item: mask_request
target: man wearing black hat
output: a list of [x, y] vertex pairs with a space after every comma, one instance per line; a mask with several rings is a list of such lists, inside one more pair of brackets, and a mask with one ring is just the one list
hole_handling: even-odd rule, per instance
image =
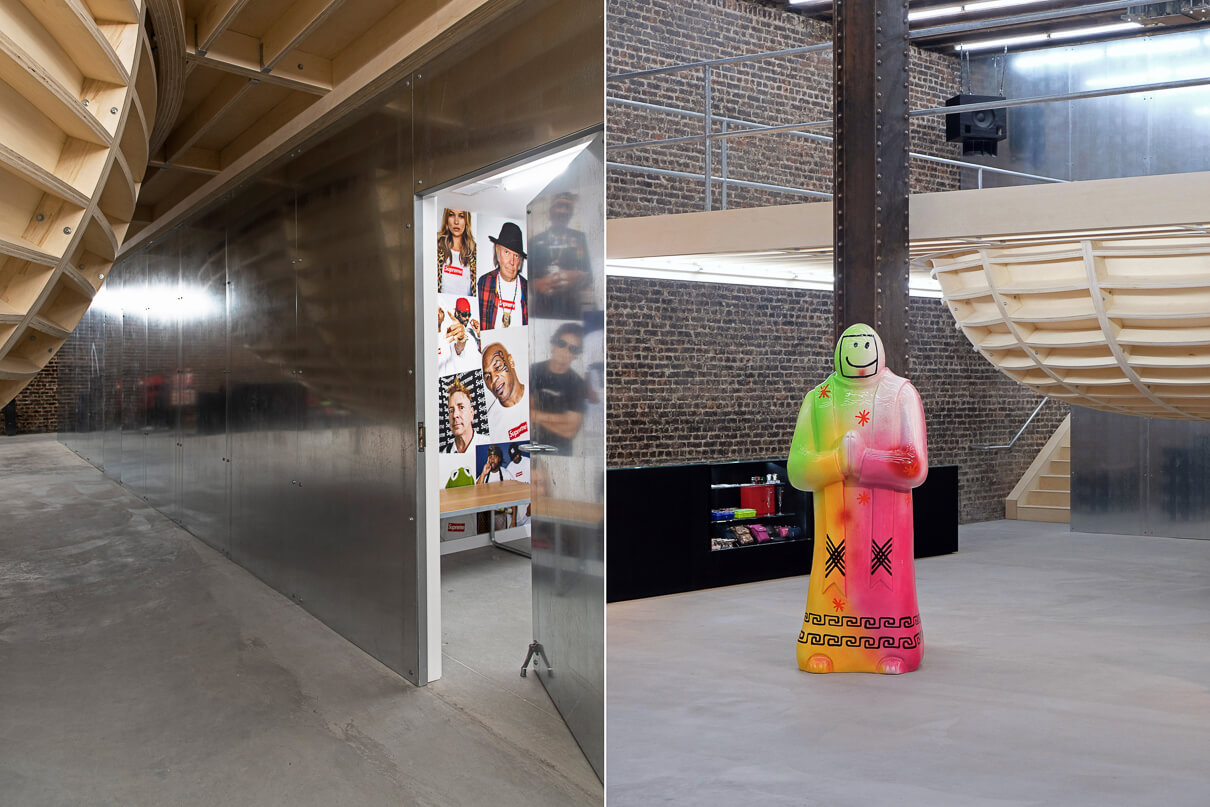
[[523, 248], [522, 235], [519, 225], [507, 221], [502, 226], [498, 237], [489, 237], [494, 245], [494, 263], [496, 268], [479, 279], [478, 292], [480, 311], [480, 326], [482, 330], [514, 327], [528, 324], [528, 300], [526, 279], [520, 275], [526, 254]]
[[559, 319], [579, 319], [584, 307], [583, 297], [592, 280], [588, 243], [585, 232], [569, 227], [578, 199], [575, 193], [564, 192], [558, 194], [551, 204], [549, 212], [550, 227], [534, 236], [530, 243], [529, 278], [535, 303], [535, 316]]

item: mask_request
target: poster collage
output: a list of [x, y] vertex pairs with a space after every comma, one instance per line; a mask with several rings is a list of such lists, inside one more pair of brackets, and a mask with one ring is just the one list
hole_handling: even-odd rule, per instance
[[[588, 408], [600, 402], [599, 388], [581, 357], [587, 347], [598, 345], [603, 355], [603, 319], [583, 313], [592, 294], [593, 277], [586, 234], [572, 226], [578, 197], [571, 192], [558, 194], [539, 210], [541, 230], [526, 243], [526, 216], [508, 217], [440, 206], [438, 231], [431, 235], [437, 275], [437, 370], [439, 477], [442, 488], [513, 480], [533, 484], [530, 457], [519, 448], [529, 441], [553, 446], [560, 454], [570, 454]], [[442, 520], [442, 539], [449, 540], [486, 531], [486, 521], [465, 518]], [[524, 525], [530, 520], [525, 506], [508, 515], [496, 514], [496, 529]], [[531, 365], [530, 340], [545, 354]], [[531, 318], [535, 305], [543, 317]]]
[[[528, 380], [528, 284], [524, 269], [523, 218], [511, 220], [499, 216], [477, 215], [473, 211], [441, 208], [438, 231], [433, 238], [438, 276], [438, 310], [437, 367], [439, 477], [444, 488], [511, 480], [529, 483], [530, 459], [519, 447], [530, 440]], [[454, 538], [478, 532], [474, 518], [448, 519], [443, 524], [443, 537]], [[523, 526], [528, 519], [524, 509], [497, 520], [497, 527]]]

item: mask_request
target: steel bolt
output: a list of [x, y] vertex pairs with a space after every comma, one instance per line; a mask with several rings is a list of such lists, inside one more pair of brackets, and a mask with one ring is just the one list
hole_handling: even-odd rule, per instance
[[72, 228], [68, 226], [63, 228], [64, 235], [65, 234], [66, 234], [70, 235], [72, 232]]

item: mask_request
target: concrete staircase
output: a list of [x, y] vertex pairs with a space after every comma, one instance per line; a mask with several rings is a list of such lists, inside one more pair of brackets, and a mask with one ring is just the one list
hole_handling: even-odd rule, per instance
[[1010, 519], [1060, 523], [1070, 523], [1070, 414], [1050, 438], [1006, 500], [1006, 518]]

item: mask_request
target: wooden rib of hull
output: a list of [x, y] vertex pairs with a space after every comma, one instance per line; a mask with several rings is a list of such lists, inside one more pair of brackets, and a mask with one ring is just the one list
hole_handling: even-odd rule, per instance
[[156, 85], [152, 54], [143, 25], [144, 0], [111, 0], [105, 3], [24, 3], [19, 0], [0, 0], [0, 406], [5, 405], [45, 366], [79, 322], [107, 276], [131, 219], [147, 156], [149, 121], [154, 120]]

